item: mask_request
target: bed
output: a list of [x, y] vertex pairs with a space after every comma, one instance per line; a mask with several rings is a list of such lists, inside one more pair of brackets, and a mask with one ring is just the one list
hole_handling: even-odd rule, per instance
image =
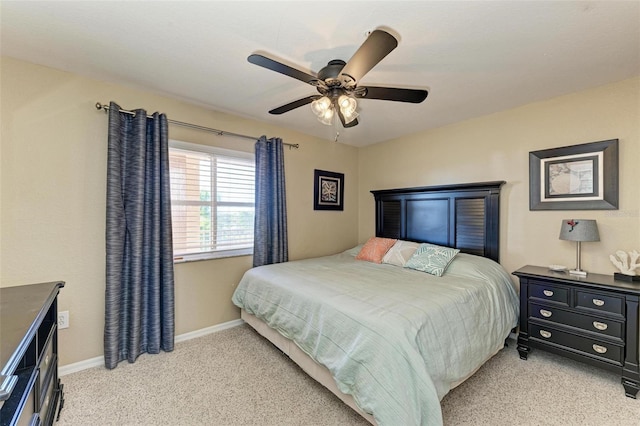
[[241, 309], [242, 318], [259, 333], [271, 341], [309, 374], [373, 424], [383, 425], [442, 425], [440, 401], [451, 389], [460, 384], [503, 347], [505, 341], [518, 319], [518, 297], [509, 276], [499, 265], [499, 192], [504, 181], [469, 184], [373, 191], [376, 207], [376, 238], [428, 243], [459, 250], [441, 276], [393, 264], [360, 260], [362, 246], [335, 255], [259, 267], [246, 271], [231, 300]]

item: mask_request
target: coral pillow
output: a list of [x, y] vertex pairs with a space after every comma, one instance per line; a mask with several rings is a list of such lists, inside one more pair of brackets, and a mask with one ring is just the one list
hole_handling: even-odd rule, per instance
[[396, 243], [397, 239], [392, 239], [375, 237], [371, 237], [362, 248], [356, 257], [356, 259], [381, 264], [384, 256], [391, 247]]

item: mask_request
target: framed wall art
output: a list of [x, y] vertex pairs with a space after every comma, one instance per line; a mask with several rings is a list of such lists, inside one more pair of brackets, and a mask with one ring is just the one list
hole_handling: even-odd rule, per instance
[[565, 147], [529, 152], [529, 162], [530, 210], [614, 210], [618, 208], [618, 139], [607, 140]]
[[320, 170], [315, 169], [314, 172], [314, 210], [343, 210], [344, 194], [344, 174]]

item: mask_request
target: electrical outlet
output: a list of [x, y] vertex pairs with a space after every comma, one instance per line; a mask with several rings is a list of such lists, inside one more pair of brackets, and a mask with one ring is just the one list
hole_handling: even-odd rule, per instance
[[60, 329], [64, 329], [69, 327], [69, 311], [60, 311], [62, 312], [58, 312], [58, 328]]

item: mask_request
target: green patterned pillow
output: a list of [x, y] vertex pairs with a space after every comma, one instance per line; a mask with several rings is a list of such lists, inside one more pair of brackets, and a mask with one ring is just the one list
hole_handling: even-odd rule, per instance
[[449, 264], [460, 251], [457, 249], [435, 245], [427, 243], [422, 243], [414, 254], [405, 265], [405, 267], [428, 273], [437, 276], [441, 277]]

